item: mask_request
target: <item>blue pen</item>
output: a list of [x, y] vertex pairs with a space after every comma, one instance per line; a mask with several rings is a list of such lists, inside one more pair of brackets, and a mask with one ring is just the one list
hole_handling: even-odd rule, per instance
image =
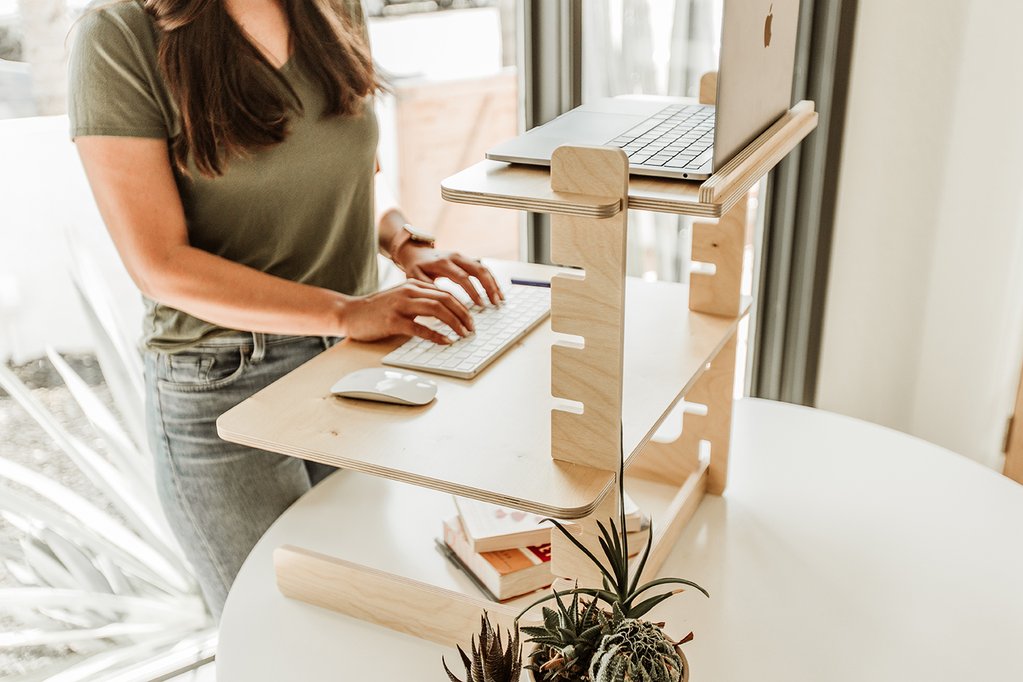
[[511, 278], [511, 284], [549, 288], [551, 287], [550, 281], [544, 280], [537, 280], [518, 278]]

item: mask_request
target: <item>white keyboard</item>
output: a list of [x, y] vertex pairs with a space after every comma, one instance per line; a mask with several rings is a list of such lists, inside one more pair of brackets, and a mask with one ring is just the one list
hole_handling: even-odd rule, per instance
[[[447, 347], [415, 336], [383, 358], [383, 364], [468, 379], [475, 376], [546, 317], [550, 311], [550, 288], [515, 284], [503, 287], [505, 301], [499, 305], [469, 306], [476, 331], [468, 337], [460, 338]], [[433, 318], [420, 318], [421, 323], [451, 337], [452, 332], [447, 326]]]

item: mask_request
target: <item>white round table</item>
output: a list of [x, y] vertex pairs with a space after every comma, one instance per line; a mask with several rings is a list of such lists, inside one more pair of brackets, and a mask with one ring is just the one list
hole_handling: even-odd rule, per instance
[[[695, 631], [695, 640], [685, 646], [694, 682], [1023, 681], [1023, 487], [961, 456], [897, 432], [827, 412], [748, 398], [736, 404], [728, 489], [723, 497], [707, 497], [685, 530], [661, 573], [695, 579], [712, 593], [709, 600], [693, 592], [669, 600], [651, 615], [668, 622], [672, 634]], [[448, 496], [351, 472], [340, 472], [309, 493], [284, 514], [253, 549], [230, 593], [221, 624], [216, 676], [223, 682], [362, 680], [446, 680], [439, 658], [458, 663], [454, 650], [283, 597], [276, 589], [271, 552], [281, 544], [292, 544], [426, 579], [439, 585], [468, 587], [465, 579], [430, 551], [438, 520], [452, 508]]]

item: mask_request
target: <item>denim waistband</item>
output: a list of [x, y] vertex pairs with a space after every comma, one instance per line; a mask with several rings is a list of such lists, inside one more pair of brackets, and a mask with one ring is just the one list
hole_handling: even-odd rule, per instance
[[268, 346], [312, 340], [318, 341], [323, 344], [323, 349], [328, 349], [339, 341], [341, 337], [321, 336], [283, 335], [252, 332], [233, 331], [206, 339], [192, 347], [193, 350], [235, 348], [251, 348], [250, 361], [256, 363], [262, 359]]

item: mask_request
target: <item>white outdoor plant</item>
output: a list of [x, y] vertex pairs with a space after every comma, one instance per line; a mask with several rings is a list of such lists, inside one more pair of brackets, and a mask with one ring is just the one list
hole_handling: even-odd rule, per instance
[[22, 587], [0, 589], [0, 612], [14, 616], [23, 628], [0, 633], [0, 649], [39, 646], [71, 646], [96, 652], [82, 661], [44, 678], [56, 682], [84, 680], [148, 680], [211, 657], [216, 645], [216, 630], [204, 605], [192, 571], [171, 533], [158, 503], [150, 455], [144, 437], [141, 361], [125, 328], [117, 318], [110, 291], [94, 262], [84, 250], [78, 252], [72, 275], [95, 336], [97, 356], [122, 420], [117, 418], [58, 353], [48, 349], [48, 357], [104, 445], [105, 456], [69, 433], [10, 370], [0, 364], [0, 386], [18, 402], [76, 465], [123, 521], [61, 484], [13, 462], [0, 458], [0, 516], [22, 533], [19, 543], [0, 543], [0, 561]]

